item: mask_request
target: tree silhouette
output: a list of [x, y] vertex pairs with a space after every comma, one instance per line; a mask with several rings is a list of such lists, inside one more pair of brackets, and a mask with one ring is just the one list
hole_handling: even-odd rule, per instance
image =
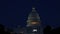
[[52, 30], [52, 34], [60, 34], [60, 27], [57, 28]]
[[4, 26], [5, 25], [0, 24], [0, 34], [1, 34], [5, 33]]
[[44, 27], [43, 33], [46, 34], [50, 34], [51, 32], [51, 28], [48, 24], [45, 29]]

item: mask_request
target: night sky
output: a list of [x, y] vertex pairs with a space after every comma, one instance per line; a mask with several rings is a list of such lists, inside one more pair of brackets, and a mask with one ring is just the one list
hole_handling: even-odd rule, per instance
[[55, 0], [8, 0], [8, 5], [5, 5], [5, 3], [1, 5], [3, 5], [3, 7], [1, 7], [2, 11], [1, 9], [0, 16], [0, 23], [6, 26], [7, 27], [17, 27], [15, 26], [20, 25], [24, 27], [26, 25], [26, 21], [29, 13], [31, 12], [32, 8], [32, 6], [34, 6], [39, 14], [40, 16], [42, 25], [51, 25], [53, 27], [59, 27], [60, 25], [60, 5], [59, 4], [60, 2]]

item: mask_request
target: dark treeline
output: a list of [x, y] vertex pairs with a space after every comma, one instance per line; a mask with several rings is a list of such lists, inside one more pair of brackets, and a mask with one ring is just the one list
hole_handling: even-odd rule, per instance
[[0, 24], [0, 34], [10, 34], [10, 32], [6, 31], [5, 33], [5, 29], [4, 25]]
[[[53, 29], [48, 25], [44, 28], [43, 33], [44, 34], [60, 34], [60, 27], [56, 28], [57, 29]], [[7, 29], [7, 31], [3, 30], [5, 29], [4, 25], [0, 24], [0, 34], [12, 34], [10, 32], [14, 31], [12, 30]]]
[[43, 33], [46, 34], [60, 34], [60, 27], [56, 28], [57, 29], [52, 29], [48, 24], [45, 29], [44, 27]]

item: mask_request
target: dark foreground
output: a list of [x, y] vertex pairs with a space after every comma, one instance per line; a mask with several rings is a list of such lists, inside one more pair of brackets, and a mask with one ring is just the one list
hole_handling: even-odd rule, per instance
[[[44, 34], [60, 34], [60, 27], [59, 27], [55, 29], [51, 29], [51, 27], [50, 26], [46, 26], [46, 28], [44, 28], [43, 33]], [[5, 27], [4, 26], [0, 24], [0, 34], [12, 34], [13, 32], [13, 30], [6, 29], [8, 30], [6, 31], [5, 32]], [[14, 34], [16, 34], [15, 32]], [[21, 32], [20, 34], [22, 34]]]

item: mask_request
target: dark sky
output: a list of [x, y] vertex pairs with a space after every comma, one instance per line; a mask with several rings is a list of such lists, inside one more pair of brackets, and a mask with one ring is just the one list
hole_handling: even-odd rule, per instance
[[2, 4], [4, 6], [0, 8], [3, 10], [1, 10], [0, 15], [1, 15], [0, 18], [0, 23], [8, 27], [15, 27], [17, 25], [25, 26], [28, 14], [31, 12], [32, 6], [36, 6], [34, 7], [38, 10], [37, 11], [40, 15], [42, 23], [42, 25], [51, 25], [53, 27], [59, 27], [60, 25], [60, 5], [59, 4], [60, 2], [55, 0], [8, 0], [8, 4], [7, 2], [8, 5], [6, 5], [6, 2]]

